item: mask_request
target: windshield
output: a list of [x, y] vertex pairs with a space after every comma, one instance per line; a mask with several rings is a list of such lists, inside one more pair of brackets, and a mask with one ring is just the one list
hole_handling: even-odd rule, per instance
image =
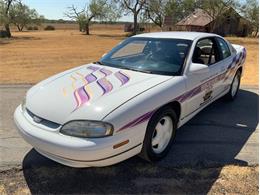
[[126, 40], [117, 46], [110, 52], [101, 59], [99, 63], [109, 66], [114, 67], [132, 70], [144, 72], [157, 74], [174, 75], [178, 75], [180, 74], [187, 55], [192, 41], [188, 40], [178, 39], [169, 39], [147, 38], [137, 38], [133, 37]]

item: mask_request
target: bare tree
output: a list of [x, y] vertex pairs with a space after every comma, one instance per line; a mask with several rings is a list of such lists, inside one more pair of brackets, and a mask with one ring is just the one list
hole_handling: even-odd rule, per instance
[[84, 7], [86, 8], [81, 9], [80, 11], [73, 5], [67, 9], [69, 10], [64, 14], [68, 17], [72, 19], [77, 21], [81, 30], [85, 29], [86, 35], [89, 35], [90, 33], [90, 26], [93, 19], [112, 19], [109, 17], [113, 17], [113, 19], [117, 18], [115, 14], [112, 14], [110, 13], [114, 11], [110, 3], [106, 0], [91, 0], [89, 4]]
[[137, 34], [138, 28], [138, 15], [140, 14], [141, 10], [143, 10], [147, 0], [115, 0], [115, 2], [120, 4], [122, 8], [126, 11], [126, 14], [130, 13], [129, 12], [133, 14], [134, 20], [133, 34]]

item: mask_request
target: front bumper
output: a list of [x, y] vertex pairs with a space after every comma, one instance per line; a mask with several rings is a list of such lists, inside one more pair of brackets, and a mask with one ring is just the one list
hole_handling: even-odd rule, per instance
[[[41, 128], [27, 119], [24, 114], [22, 110], [21, 106], [18, 106], [14, 114], [14, 120], [19, 132], [25, 140], [35, 148], [38, 152], [47, 157], [62, 164], [69, 166], [76, 167], [95, 167], [106, 166], [118, 163], [137, 154], [141, 152], [142, 144], [138, 136], [135, 132], [131, 133], [131, 131], [124, 133], [117, 134], [113, 136], [102, 138], [89, 139], [83, 138], [79, 138], [67, 136], [59, 133], [59, 130], [53, 131], [49, 131]], [[123, 146], [116, 149], [113, 148], [114, 145], [124, 141], [129, 139], [129, 143]]]

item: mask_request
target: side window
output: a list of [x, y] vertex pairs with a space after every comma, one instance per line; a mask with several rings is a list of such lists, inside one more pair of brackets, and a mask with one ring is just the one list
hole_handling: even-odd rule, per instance
[[199, 40], [194, 50], [193, 57], [192, 61], [195, 63], [205, 64], [206, 65], [210, 65], [215, 63], [219, 61], [219, 58], [218, 51], [216, 43], [212, 39], [208, 38]]
[[230, 50], [227, 44], [223, 39], [219, 38], [217, 38], [217, 40], [219, 44], [221, 50], [222, 56], [223, 60], [224, 59], [230, 56], [231, 54]]

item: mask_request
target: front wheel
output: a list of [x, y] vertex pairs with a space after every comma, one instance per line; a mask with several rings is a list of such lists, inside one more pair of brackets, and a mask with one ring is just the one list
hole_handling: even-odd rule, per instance
[[176, 114], [172, 108], [168, 107], [164, 107], [155, 113], [150, 120], [148, 124], [142, 150], [140, 156], [146, 160], [151, 161], [156, 161], [161, 159], [165, 156], [166, 156], [169, 151], [173, 141], [175, 137], [177, 125], [177, 118]]
[[241, 77], [241, 72], [239, 71], [237, 71], [236, 75], [235, 75], [231, 84], [231, 86], [229, 91], [225, 96], [225, 97], [227, 100], [231, 100], [231, 101], [235, 99], [237, 95], [239, 89]]

